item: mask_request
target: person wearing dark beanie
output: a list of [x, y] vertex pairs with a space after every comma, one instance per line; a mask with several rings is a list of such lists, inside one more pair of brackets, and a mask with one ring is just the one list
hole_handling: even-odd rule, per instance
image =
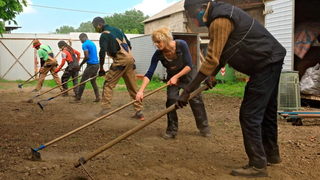
[[227, 63], [236, 70], [251, 77], [246, 86], [242, 103], [240, 109], [240, 114], [239, 118], [243, 136], [245, 150], [249, 160], [248, 164], [241, 168], [232, 170], [230, 174], [235, 176], [252, 177], [268, 177], [267, 164], [276, 164], [281, 163], [278, 142], [277, 113], [277, 103], [278, 85], [286, 51], [284, 47], [275, 39], [267, 29], [252, 17], [242, 10], [236, 7], [226, 3], [218, 1], [200, 0], [185, 0], [184, 7], [188, 17], [192, 18], [198, 27], [207, 26], [210, 40], [206, 59], [202, 64], [197, 74], [180, 95], [175, 103], [177, 108], [181, 108], [186, 106], [191, 92], [195, 90], [203, 80], [209, 89], [215, 85], [215, 76], [219, 71]]

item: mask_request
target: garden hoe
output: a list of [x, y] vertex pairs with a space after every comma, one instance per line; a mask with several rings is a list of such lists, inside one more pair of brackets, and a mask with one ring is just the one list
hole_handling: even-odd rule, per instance
[[[40, 73], [40, 71], [37, 72], [37, 73], [32, 76], [27, 80], [25, 82], [18, 85], [18, 87], [21, 91], [23, 85], [29, 82], [32, 82], [30, 80]], [[48, 65], [45, 67], [49, 67], [52, 65]]]
[[[34, 98], [38, 97], [55, 89], [60, 86], [58, 86], [58, 85], [54, 87], [53, 88], [46, 91], [42, 93], [38, 94], [35, 96], [26, 101], [28, 103], [32, 103]], [[61, 84], [61, 86], [71, 81], [73, 81], [73, 80], [78, 78], [82, 76], [84, 74], [82, 74], [78, 76], [73, 78], [68, 81], [65, 82]]]
[[32, 76], [27, 80], [25, 82], [18, 85], [18, 87], [21, 91], [23, 85], [27, 83], [38, 74], [40, 73], [40, 71], [38, 72]]
[[[45, 105], [46, 107], [48, 103], [48, 101], [49, 101], [69, 91], [76, 88], [81, 85], [89, 81], [98, 77], [98, 75], [95, 76], [90, 78], [85, 81], [82, 82], [76, 85], [71, 88], [69, 88], [66, 90], [59, 93], [54, 96], [51, 97], [46, 100], [42, 100], [37, 103], [42, 110], [45, 110], [43, 109]], [[43, 104], [40, 103], [43, 101], [45, 101], [45, 103]]]
[[[73, 134], [95, 123], [117, 112], [131, 105], [136, 102], [138, 101], [136, 100], [134, 100], [104, 115], [99, 117], [92, 121], [76, 129], [49, 142], [40, 146], [40, 147], [35, 149], [31, 148], [32, 158], [32, 159], [36, 160], [40, 160], [41, 159], [41, 155], [38, 151], [43, 149], [48, 146], [56, 142]], [[166, 84], [166, 85], [160, 87], [144, 95], [144, 99], [145, 98], [164, 88], [168, 86], [170, 84]]]
[[[168, 113], [176, 109], [175, 104], [172, 105], [166, 109], [165, 109], [158, 114], [152, 118], [146, 121], [145, 121], [141, 124], [130, 130], [113, 140], [101, 147], [92, 152], [85, 157], [82, 157], [76, 162], [74, 164], [75, 167], [83, 166], [86, 162], [104, 151], [118, 143], [123, 140], [142, 129]], [[207, 89], [208, 87], [209, 86], [205, 85], [201, 87], [200, 87], [192, 93], [190, 95], [189, 99], [190, 99], [202, 92], [202, 91]]]

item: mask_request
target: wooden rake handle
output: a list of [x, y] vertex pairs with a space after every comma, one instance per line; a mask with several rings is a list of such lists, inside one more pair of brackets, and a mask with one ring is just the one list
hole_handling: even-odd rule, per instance
[[[127, 107], [136, 102], [138, 101], [136, 100], [134, 100], [106, 114], [78, 128], [73, 130], [68, 133], [57, 138], [43, 145], [41, 145], [39, 149], [43, 149], [43, 148], [52, 144], [56, 142], [73, 134], [95, 123], [117, 112]], [[149, 96], [168, 86], [170, 84], [166, 84], [146, 94], [144, 97], [148, 97]]]
[[[102, 152], [113, 146], [123, 140], [142, 129], [152, 123], [166, 114], [176, 109], [175, 106], [175, 104], [174, 104], [169, 107], [165, 109], [158, 114], [152, 118], [146, 121], [145, 121], [141, 124], [130, 130], [113, 140], [101, 147], [92, 152], [86, 156], [84, 157], [78, 158], [80, 159], [76, 162], [74, 164], [75, 167], [78, 167], [82, 164], [80, 163], [84, 164], [89, 160], [96, 156]], [[200, 93], [204, 90], [207, 89], [207, 85], [203, 85], [205, 86], [200, 87], [192, 93], [191, 94], [189, 98], [189, 100]]]

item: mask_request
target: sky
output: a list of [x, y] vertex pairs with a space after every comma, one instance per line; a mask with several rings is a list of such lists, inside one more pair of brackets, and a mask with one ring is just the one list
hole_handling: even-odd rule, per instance
[[[49, 1], [43, 0], [27, 0], [29, 5], [25, 7], [23, 12], [17, 15], [15, 19], [21, 28], [17, 30], [12, 31], [12, 33], [46, 33], [55, 32], [56, 29], [64, 25], [72, 26], [77, 29], [82, 22], [92, 21], [93, 17], [99, 16], [103, 17], [106, 16], [110, 16], [115, 13], [123, 13], [128, 10], [137, 9], [135, 10], [140, 10], [146, 15], [152, 16], [156, 14], [162, 10], [181, 0], [89, 0], [85, 1], [73, 0], [53, 0]], [[73, 9], [77, 10], [95, 12], [95, 13], [82, 12], [65, 10], [54, 9], [50, 8], [40, 7], [39, 6], [53, 7], [56, 8]], [[10, 25], [7, 23], [5, 24], [11, 26], [15, 24], [11, 23]]]

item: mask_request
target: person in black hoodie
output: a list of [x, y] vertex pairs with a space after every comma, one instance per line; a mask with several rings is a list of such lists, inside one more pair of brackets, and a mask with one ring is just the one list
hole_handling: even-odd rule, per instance
[[272, 36], [268, 30], [252, 17], [242, 10], [236, 7], [226, 3], [207, 0], [185, 0], [184, 7], [187, 15], [194, 20], [197, 26], [207, 26], [209, 29], [209, 35], [210, 39], [207, 56], [194, 79], [185, 89], [178, 98], [175, 104], [177, 108], [181, 108], [187, 104], [190, 93], [194, 91], [204, 79], [208, 87], [211, 88], [215, 86], [215, 76], [221, 67], [227, 63], [236, 70], [250, 76], [250, 78], [246, 86], [243, 100], [240, 109], [240, 121], [244, 142], [245, 150], [249, 159], [248, 164], [241, 168], [232, 170], [231, 174], [235, 176], [254, 177], [264, 177], [268, 176], [267, 163], [277, 164], [281, 162], [278, 144], [277, 109], [277, 97], [279, 80], [286, 51], [284, 47]]

